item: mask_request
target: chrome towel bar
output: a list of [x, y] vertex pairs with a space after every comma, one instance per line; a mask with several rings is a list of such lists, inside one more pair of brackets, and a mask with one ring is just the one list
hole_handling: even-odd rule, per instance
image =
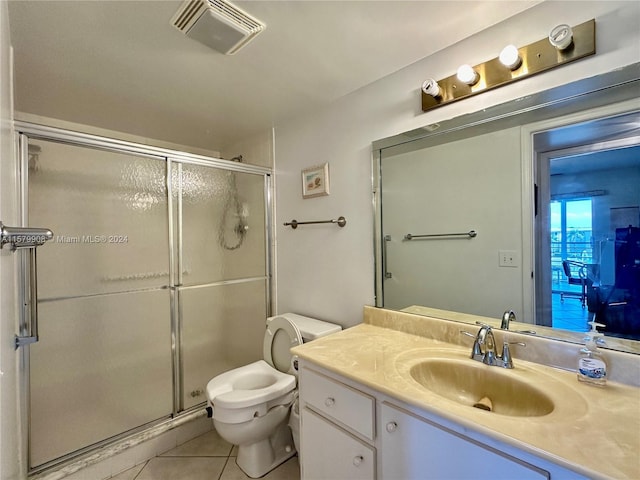
[[466, 237], [473, 238], [477, 236], [477, 232], [474, 230], [470, 230], [469, 232], [459, 233], [436, 234], [414, 235], [410, 234], [406, 234], [404, 237], [405, 240], [411, 240], [417, 238], [424, 238], [447, 237], [458, 237], [462, 236]]
[[343, 227], [346, 225], [346, 221], [345, 217], [341, 216], [336, 220], [335, 219], [320, 221], [312, 221], [300, 222], [294, 219], [290, 222], [285, 222], [283, 226], [291, 226], [292, 229], [296, 229], [300, 225], [311, 224], [315, 224], [336, 223], [339, 227]]

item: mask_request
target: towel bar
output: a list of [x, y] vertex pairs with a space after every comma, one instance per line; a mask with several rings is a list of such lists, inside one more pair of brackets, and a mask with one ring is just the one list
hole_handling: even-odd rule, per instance
[[339, 227], [343, 227], [346, 225], [346, 221], [345, 217], [341, 216], [336, 220], [335, 219], [320, 221], [312, 221], [300, 222], [294, 219], [290, 222], [285, 222], [283, 226], [291, 226], [292, 229], [296, 229], [298, 225], [313, 224], [336, 223]]

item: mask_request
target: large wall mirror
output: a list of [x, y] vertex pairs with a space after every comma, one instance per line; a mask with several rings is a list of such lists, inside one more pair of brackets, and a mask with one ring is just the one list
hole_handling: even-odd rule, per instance
[[640, 353], [640, 72], [640, 63], [624, 68], [388, 138], [373, 142], [376, 240], [376, 306], [473, 322], [477, 316], [499, 319], [505, 310], [513, 310], [528, 332], [580, 343], [591, 319], [602, 323], [610, 348]]

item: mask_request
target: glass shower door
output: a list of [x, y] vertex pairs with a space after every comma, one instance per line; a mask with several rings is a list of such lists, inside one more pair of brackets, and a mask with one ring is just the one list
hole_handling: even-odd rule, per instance
[[179, 175], [173, 175], [180, 219], [178, 227], [178, 300], [181, 321], [180, 340], [182, 379], [182, 408], [187, 409], [206, 401], [205, 390], [207, 382], [218, 374], [262, 358], [262, 344], [265, 319], [268, 313], [267, 239], [266, 222], [266, 175], [217, 169], [204, 165], [182, 164]]
[[40, 341], [30, 346], [30, 424], [29, 465], [34, 468], [122, 433], [172, 415], [173, 401], [169, 267], [169, 248], [165, 159], [117, 152], [38, 139], [29, 141], [28, 188], [28, 219], [30, 225], [50, 225], [55, 238], [38, 252], [38, 274]]

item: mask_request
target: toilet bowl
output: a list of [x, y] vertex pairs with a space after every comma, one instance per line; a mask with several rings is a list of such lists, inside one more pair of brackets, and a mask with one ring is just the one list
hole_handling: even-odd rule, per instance
[[290, 313], [268, 318], [263, 343], [263, 359], [223, 373], [210, 380], [206, 388], [207, 400], [212, 409], [214, 426], [222, 438], [238, 446], [237, 465], [251, 478], [261, 477], [296, 453], [292, 436], [292, 430], [297, 434], [297, 425], [291, 425], [290, 412], [292, 405], [297, 398], [297, 380], [290, 349], [297, 345], [341, 330], [341, 326]]

